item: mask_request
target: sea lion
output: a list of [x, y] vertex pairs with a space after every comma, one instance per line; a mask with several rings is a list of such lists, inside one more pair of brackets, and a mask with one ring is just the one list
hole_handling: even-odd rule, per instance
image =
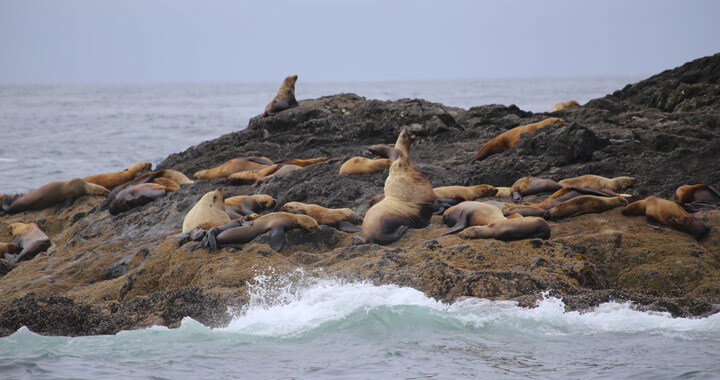
[[433, 211], [433, 207], [436, 199], [431, 184], [425, 175], [419, 170], [415, 166], [408, 157], [403, 155], [392, 163], [384, 188], [385, 198], [370, 208], [367, 212], [362, 225], [364, 239], [358, 237], [354, 238], [355, 243], [368, 243], [389, 244], [399, 239], [407, 228], [422, 228], [428, 225]]
[[385, 171], [390, 167], [393, 161], [385, 158], [374, 159], [370, 159], [362, 157], [352, 157], [343, 163], [340, 168], [339, 174], [370, 174]]
[[393, 161], [402, 154], [409, 156], [409, 151], [412, 143], [415, 138], [415, 135], [411, 135], [407, 126], [402, 129], [393, 148], [385, 145], [380, 144], [371, 146], [367, 149], [373, 154]]
[[565, 179], [558, 182], [562, 186], [566, 187], [587, 188], [597, 190], [604, 190], [615, 191], [632, 186], [636, 183], [636, 179], [632, 177], [617, 177], [612, 179], [595, 175], [585, 175], [577, 177]]
[[497, 187], [498, 186], [495, 187], [497, 191], [495, 195], [497, 197], [509, 197], [511, 196], [512, 188], [510, 187]]
[[327, 161], [329, 157], [317, 157], [319, 158], [305, 159], [295, 159], [297, 158], [283, 160], [280, 164], [287, 165], [294, 165], [300, 168], [302, 168], [319, 163]]
[[568, 187], [566, 188], [561, 188], [540, 203], [520, 204], [507, 204], [503, 203], [502, 209], [506, 215], [513, 213], [519, 214], [523, 216], [546, 216], [546, 211], [565, 201], [584, 195], [590, 195], [604, 197], [613, 197], [619, 195], [606, 190], [604, 191], [582, 188]]
[[514, 182], [511, 188], [511, 195], [514, 202], [520, 202], [523, 196], [547, 192], [554, 192], [564, 187], [552, 180], [534, 177], [523, 177]]
[[621, 196], [616, 196], [612, 197], [591, 195], [581, 195], [568, 200], [563, 201], [548, 210], [545, 218], [554, 220], [591, 213], [600, 213], [618, 207], [623, 207], [628, 205], [628, 200]]
[[460, 231], [468, 227], [473, 226], [485, 225], [504, 220], [506, 219], [501, 210], [489, 204], [472, 201], [465, 201], [447, 209], [443, 214], [443, 223], [452, 228], [442, 234], [445, 235], [455, 233]]
[[151, 169], [151, 163], [147, 162], [138, 162], [123, 171], [118, 172], [104, 173], [86, 177], [83, 179], [87, 182], [102, 186], [109, 190], [128, 182], [134, 179], [137, 174]]
[[698, 184], [694, 185], [685, 185], [681, 186], [676, 189], [676, 194], [679, 200], [679, 202], [684, 204], [696, 202], [717, 204], [720, 203], [720, 192], [712, 186], [705, 184]]
[[667, 225], [674, 229], [687, 233], [699, 239], [711, 230], [711, 226], [701, 221], [686, 211], [677, 203], [664, 199], [653, 197], [646, 197], [648, 198], [631, 203], [622, 210], [622, 215], [644, 215], [651, 221], [656, 221], [662, 224]]
[[230, 221], [230, 219], [224, 207], [224, 193], [221, 188], [207, 193], [197, 202], [187, 214], [183, 222], [182, 232], [186, 233], [198, 228], [206, 230], [222, 225]]
[[547, 239], [551, 236], [551, 230], [549, 225], [543, 218], [537, 217], [524, 217], [518, 218], [508, 219], [482, 226], [475, 226], [467, 228], [458, 235], [462, 238], [472, 239], [481, 238], [485, 239], [492, 238], [505, 241], [534, 238]]
[[490, 185], [480, 184], [482, 185], [468, 186], [448, 186], [432, 188], [436, 198], [442, 198], [457, 199], [463, 201], [471, 201], [478, 198], [493, 196], [497, 194], [497, 189]]
[[254, 186], [258, 186], [266, 181], [270, 178], [288, 173], [295, 170], [301, 169], [301, 167], [295, 165], [289, 164], [283, 164], [277, 170], [272, 173], [257, 179], [253, 185]]
[[248, 157], [238, 158], [232, 159], [214, 168], [199, 171], [194, 174], [195, 179], [203, 179], [226, 178], [235, 173], [247, 170], [258, 170], [274, 164], [272, 161], [265, 157], [250, 156]]
[[262, 169], [256, 170], [248, 170], [235, 173], [227, 177], [228, 181], [232, 184], [244, 184], [255, 183], [258, 179], [274, 174], [281, 166], [281, 164], [273, 164]]
[[199, 246], [204, 247], [209, 247], [213, 250], [224, 246], [234, 246], [252, 241], [254, 238], [268, 231], [271, 231], [270, 242], [271, 248], [278, 251], [282, 248], [285, 242], [284, 235], [286, 230], [297, 228], [302, 228], [312, 233], [320, 232], [320, 227], [316, 220], [309, 216], [305, 215], [292, 214], [284, 212], [277, 212], [261, 216], [254, 220], [251, 225], [244, 225], [242, 221], [236, 220], [218, 227], [210, 229], [204, 237]]
[[49, 237], [41, 230], [37, 224], [33, 223], [26, 224], [24, 223], [14, 223], [9, 226], [10, 228], [13, 239], [13, 243], [23, 248], [22, 250], [16, 257], [9, 254], [5, 254], [5, 259], [14, 264], [24, 260], [30, 260], [36, 256], [37, 254], [46, 250], [50, 247], [51, 243]]
[[13, 255], [18, 253], [23, 249], [20, 246], [13, 243], [0, 243], [0, 255], [9, 254], [13, 254]]
[[276, 201], [271, 196], [263, 194], [258, 194], [256, 195], [242, 195], [228, 198], [224, 200], [225, 207], [229, 214], [232, 212], [241, 216], [245, 216], [255, 214], [267, 209], [275, 207]]
[[555, 112], [569, 108], [574, 107], [580, 107], [579, 103], [575, 100], [569, 100], [564, 102], [560, 102], [554, 105], [550, 111], [550, 113]]
[[298, 78], [297, 74], [285, 78], [275, 97], [266, 107], [263, 114], [263, 117], [276, 114], [286, 109], [297, 106], [298, 104], [295, 97], [294, 90], [295, 84]]
[[362, 230], [353, 224], [358, 224], [359, 219], [356, 213], [352, 210], [348, 208], [332, 209], [313, 204], [309, 204], [298, 202], [288, 202], [282, 207], [282, 211], [297, 214], [304, 214], [313, 218], [321, 225], [327, 225], [335, 227], [340, 230], [346, 232], [358, 232]]
[[560, 126], [564, 124], [564, 120], [559, 118], [549, 118], [538, 122], [513, 128], [487, 141], [474, 156], [470, 162], [471, 163], [478, 160], [482, 160], [494, 154], [501, 153], [516, 145], [520, 138], [520, 135], [524, 133], [531, 133], [552, 124], [556, 124]]
[[180, 187], [175, 181], [165, 178], [157, 178], [151, 183], [144, 183], [131, 186], [120, 191], [109, 205], [109, 213], [114, 216], [127, 211], [131, 209], [148, 203], [156, 199], [164, 196], [168, 193], [176, 190]]
[[26, 211], [43, 209], [51, 206], [58, 205], [56, 213], [67, 207], [69, 207], [75, 199], [87, 195], [108, 195], [109, 190], [101, 186], [87, 182], [81, 178], [76, 178], [71, 180], [52, 182], [19, 197], [6, 207], [7, 202], [3, 203], [4, 211], [10, 214]]

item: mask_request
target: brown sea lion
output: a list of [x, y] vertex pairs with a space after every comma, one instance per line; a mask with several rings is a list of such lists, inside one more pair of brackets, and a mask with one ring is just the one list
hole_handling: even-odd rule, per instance
[[686, 211], [677, 203], [664, 199], [653, 197], [646, 197], [648, 198], [631, 203], [622, 210], [623, 215], [644, 215], [651, 221], [655, 221], [691, 235], [698, 239], [705, 235], [711, 228], [709, 225], [701, 221]]
[[104, 173], [86, 177], [83, 179], [87, 182], [102, 186], [110, 190], [118, 186], [133, 180], [138, 173], [150, 170], [152, 164], [148, 162], [138, 162], [123, 171], [118, 172]]
[[362, 230], [353, 224], [358, 224], [359, 219], [356, 213], [352, 210], [348, 208], [332, 209], [313, 204], [309, 204], [298, 202], [288, 202], [282, 207], [282, 211], [291, 213], [308, 215], [316, 220], [318, 224], [332, 226], [342, 231], [349, 232], [357, 232]]
[[24, 223], [12, 223], [10, 227], [13, 239], [13, 243], [23, 248], [22, 250], [16, 257], [9, 254], [5, 254], [5, 259], [12, 263], [16, 263], [25, 260], [30, 260], [36, 256], [37, 254], [46, 250], [50, 247], [51, 243], [49, 237], [41, 230], [37, 224], [33, 223], [26, 224]]
[[230, 221], [230, 219], [225, 209], [224, 202], [224, 193], [221, 188], [207, 193], [195, 204], [187, 214], [183, 222], [182, 232], [186, 233], [198, 228], [206, 230], [222, 225]]
[[548, 192], [554, 192], [564, 187], [552, 180], [534, 177], [523, 177], [514, 182], [511, 188], [511, 195], [514, 202], [518, 202], [522, 200], [522, 196], [531, 195]]
[[442, 234], [445, 235], [455, 233], [460, 231], [468, 227], [473, 226], [485, 225], [501, 221], [506, 219], [501, 210], [489, 204], [472, 201], [465, 201], [447, 209], [443, 214], [443, 223], [452, 228]]
[[393, 148], [382, 144], [370, 146], [368, 149], [372, 154], [389, 159], [393, 161], [402, 154], [409, 156], [410, 147], [416, 136], [410, 134], [408, 127], [404, 127], [397, 139]]
[[520, 204], [505, 204], [502, 208], [505, 214], [517, 213], [524, 216], [545, 216], [547, 211], [559, 204], [570, 199], [584, 195], [591, 195], [603, 197], [613, 197], [619, 195], [609, 191], [600, 191], [591, 189], [568, 187], [566, 188], [561, 188], [540, 203]]
[[258, 179], [274, 174], [281, 166], [281, 164], [273, 164], [262, 169], [256, 170], [248, 170], [235, 173], [227, 177], [228, 181], [232, 184], [246, 184], [255, 183]]
[[487, 141], [474, 156], [470, 163], [478, 160], [482, 160], [494, 154], [501, 153], [516, 145], [520, 138], [520, 135], [524, 133], [531, 133], [552, 124], [560, 126], [564, 124], [564, 120], [557, 118], [549, 118], [538, 122], [513, 128]]
[[368, 174], [380, 172], [387, 170], [391, 165], [393, 161], [389, 159], [382, 158], [378, 159], [370, 159], [362, 157], [352, 157], [343, 163], [340, 168], [339, 174]]
[[580, 107], [579, 103], [575, 100], [569, 100], [564, 102], [560, 102], [554, 105], [550, 111], [550, 113], [562, 110], [573, 107]]
[[12, 254], [13, 255], [18, 253], [23, 249], [20, 246], [13, 243], [0, 243], [0, 255], [8, 254]]
[[271, 230], [270, 245], [274, 250], [279, 251], [285, 243], [284, 234], [286, 230], [297, 228], [302, 228], [310, 232], [315, 233], [320, 231], [320, 227], [314, 218], [306, 215], [291, 214], [284, 212], [276, 212], [261, 216], [254, 220], [251, 225], [243, 224], [243, 221], [236, 220], [218, 227], [210, 229], [204, 237], [200, 246], [207, 247], [214, 249], [225, 246], [234, 246], [252, 241], [256, 237]]
[[621, 196], [609, 197], [605, 196], [587, 195], [581, 195], [568, 200], [563, 201], [548, 210], [548, 212], [545, 216], [546, 219], [559, 219], [591, 213], [600, 213], [618, 207], [623, 207], [628, 205], [628, 200]]
[[294, 90], [295, 84], [298, 78], [297, 74], [285, 78], [275, 97], [266, 107], [263, 114], [264, 117], [276, 114], [286, 109], [297, 106], [298, 104], [295, 97]]
[[677, 188], [676, 193], [680, 203], [691, 203], [696, 202], [711, 203], [715, 204], [720, 203], [720, 192], [713, 187], [706, 184], [697, 184], [695, 185], [684, 185]]
[[157, 178], [151, 183], [144, 183], [128, 187], [119, 192], [109, 206], [109, 214], [116, 215], [128, 211], [133, 208], [146, 204], [156, 199], [164, 196], [168, 193], [176, 190], [180, 187], [175, 181], [165, 178]]
[[25, 211], [42, 209], [53, 206], [58, 205], [56, 213], [67, 207], [69, 207], [75, 199], [87, 195], [99, 195], [106, 196], [110, 192], [104, 187], [87, 182], [81, 178], [77, 178], [70, 180], [53, 182], [42, 186], [30, 192], [25, 194], [13, 201], [10, 205], [6, 207], [7, 201], [3, 205], [4, 211], [10, 214], [17, 213]]
[[462, 238], [472, 239], [481, 238], [485, 239], [492, 238], [505, 241], [535, 238], [548, 239], [552, 233], [549, 225], [543, 218], [537, 217], [524, 217], [518, 218], [508, 219], [482, 226], [475, 226], [467, 228], [458, 235]]
[[368, 243], [389, 244], [399, 239], [408, 227], [415, 228], [422, 228], [427, 226], [432, 215], [434, 203], [436, 199], [431, 185], [426, 176], [419, 170], [415, 166], [408, 157], [403, 155], [392, 163], [384, 188], [384, 199], [370, 208], [367, 212], [362, 225], [364, 239], [357, 237], [353, 238], [356, 243]]
[[471, 201], [478, 198], [493, 196], [497, 194], [497, 189], [490, 185], [480, 184], [482, 185], [468, 186], [448, 186], [432, 188], [436, 198], [442, 198], [455, 199], [463, 201]]
[[329, 157], [317, 157], [319, 158], [305, 159], [297, 159], [295, 158], [282, 161], [281, 164], [286, 165], [294, 165], [300, 168], [302, 168], [319, 163], [327, 161]]
[[[242, 195], [228, 198], [224, 200], [226, 211], [230, 214], [232, 213], [241, 216], [245, 216], [255, 214], [267, 209], [275, 207], [276, 201], [271, 196], [263, 194], [258, 194], [256, 195]], [[231, 216], [231, 219], [237, 219], [235, 218]]]
[[214, 168], [199, 171], [194, 174], [194, 177], [198, 179], [203, 179], [226, 178], [235, 173], [247, 170], [257, 170], [265, 168], [268, 166], [273, 165], [272, 161], [265, 157], [251, 156], [247, 157], [232, 159]]
[[604, 190], [615, 191], [632, 186], [636, 183], [636, 179], [632, 177], [617, 177], [612, 179], [595, 175], [585, 175], [577, 177], [565, 179], [557, 182], [564, 187], [568, 187], [587, 188], [597, 190]]

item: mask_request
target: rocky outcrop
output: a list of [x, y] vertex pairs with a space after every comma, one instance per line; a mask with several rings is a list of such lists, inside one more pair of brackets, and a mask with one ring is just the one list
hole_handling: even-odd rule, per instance
[[[252, 118], [247, 129], [216, 138], [169, 157], [157, 167], [177, 169], [189, 175], [236, 157], [256, 155], [273, 159], [329, 157], [328, 161], [272, 178], [258, 187], [229, 185], [223, 180], [197, 181], [144, 206], [112, 217], [103, 198], [87, 196], [56, 216], [50, 209], [0, 217], [0, 224], [35, 222], [52, 238], [51, 250], [19, 265], [0, 265], [0, 334], [10, 333], [22, 325], [46, 334], [78, 335], [108, 333], [158, 324], [174, 326], [186, 315], [213, 326], [229, 322], [227, 306], [241, 307], [247, 300], [247, 287], [256, 275], [271, 271], [279, 276], [299, 267], [319, 275], [411, 286], [446, 302], [465, 296], [515, 300], [530, 307], [544, 290], [564, 298], [569, 308], [582, 309], [613, 299], [636, 301], [640, 308], [671, 311], [674, 315], [704, 315], [718, 311], [720, 299], [720, 210], [705, 211], [695, 214], [714, 228], [702, 241], [665, 227], [658, 231], [648, 228], [643, 217], [624, 217], [617, 210], [550, 223], [553, 235], [546, 241], [536, 239], [521, 241], [470, 240], [440, 235], [446, 230], [437, 216], [426, 229], [411, 230], [399, 241], [388, 246], [351, 244], [351, 235], [325, 226], [317, 235], [295, 230], [286, 236], [287, 243], [279, 253], [269, 248], [267, 235], [239, 248], [188, 251], [177, 243], [184, 215], [203, 194], [220, 187], [229, 195], [264, 193], [277, 198], [279, 208], [288, 201], [312, 202], [329, 207], [349, 207], [363, 215], [370, 197], [382, 191], [386, 173], [339, 176], [339, 167], [349, 156], [368, 156], [367, 145], [392, 144], [403, 125], [419, 136], [411, 148], [411, 158], [435, 186], [485, 184], [508, 186], [522, 176], [541, 176], [557, 180], [584, 174], [637, 177], [638, 181], [631, 194], [672, 198], [678, 185], [700, 183], [719, 185], [720, 108], [718, 84], [719, 54], [665, 72], [603, 98], [552, 114], [566, 120], [566, 124], [523, 135], [516, 147], [473, 164], [467, 163], [483, 142], [508, 129], [551, 116], [523, 111], [514, 106], [486, 105], [465, 110], [417, 99], [390, 101], [369, 100], [350, 93], [302, 101], [299, 106], [273, 116]], [[9, 234], [0, 227], [0, 241], [9, 241]]]

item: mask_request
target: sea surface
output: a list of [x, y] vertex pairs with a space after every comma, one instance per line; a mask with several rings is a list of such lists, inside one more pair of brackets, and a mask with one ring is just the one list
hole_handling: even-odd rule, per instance
[[[354, 283], [299, 272], [291, 276], [257, 276], [251, 284], [251, 303], [233, 312], [234, 320], [224, 328], [209, 328], [187, 317], [177, 329], [155, 327], [107, 336], [75, 337], [43, 337], [23, 328], [0, 340], [0, 379], [473, 379], [477, 378], [638, 379], [720, 379], [720, 315], [697, 319], [673, 318], [666, 313], [638, 312], [630, 304], [606, 303], [587, 313], [565, 312], [561, 300], [546, 296], [535, 309], [521, 308], [514, 303], [468, 298], [449, 304], [438, 302], [411, 288]], [[0, 193], [28, 191], [47, 182], [124, 169], [138, 160], [158, 163], [170, 154], [229, 132], [245, 129], [250, 118], [262, 112], [280, 83], [256, 84], [66, 85], [0, 85]], [[539, 112], [549, 110], [556, 102], [575, 98], [583, 104], [643, 78], [506, 79], [426, 82], [305, 83], [301, 77], [296, 89], [300, 100], [349, 91], [374, 99], [421, 98], [463, 108], [494, 103], [518, 105], [522, 109]]]
[[[278, 90], [279, 82], [246, 84], [158, 84], [0, 85], [0, 193], [26, 192], [49, 182], [87, 176], [99, 173], [123, 170], [139, 160], [158, 164], [170, 154], [182, 151], [203, 141], [246, 128], [250, 119], [260, 114]], [[492, 79], [472, 80], [323, 83], [305, 83], [300, 76], [296, 88], [297, 99], [305, 99], [350, 92], [372, 99], [391, 100], [403, 98], [420, 98], [462, 108], [488, 104], [515, 104], [525, 110], [537, 112], [547, 111], [557, 102], [576, 98], [582, 105], [591, 99], [603, 96], [644, 78], [636, 77]]]

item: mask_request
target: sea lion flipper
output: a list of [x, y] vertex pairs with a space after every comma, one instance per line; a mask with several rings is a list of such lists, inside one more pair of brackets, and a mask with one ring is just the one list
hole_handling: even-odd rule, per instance
[[362, 230], [361, 228], [350, 223], [346, 221], [342, 221], [338, 223], [338, 230], [350, 233], [358, 232]]
[[280, 226], [272, 227], [270, 239], [270, 245], [273, 250], [278, 251], [283, 247], [285, 242], [284, 231], [284, 227]]
[[453, 226], [447, 231], [440, 236], [443, 236], [455, 233], [464, 230], [468, 225], [469, 214], [464, 211], [462, 211], [455, 225]]
[[75, 199], [75, 197], [68, 197], [68, 198], [58, 205], [55, 211], [55, 213], [56, 215], [60, 213], [63, 210], [71, 206]]
[[4, 259], [13, 264], [16, 264], [16, 255], [8, 254], [10, 253], [5, 253], [4, 255]]

